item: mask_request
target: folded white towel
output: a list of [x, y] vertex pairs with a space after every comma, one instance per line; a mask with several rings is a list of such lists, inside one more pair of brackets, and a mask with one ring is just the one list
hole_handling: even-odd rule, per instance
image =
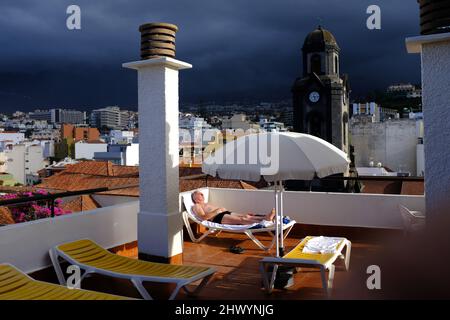
[[314, 237], [307, 242], [302, 251], [304, 253], [310, 253], [315, 254], [319, 253], [322, 254], [331, 253], [335, 253], [338, 245], [342, 240], [341, 238], [337, 238], [320, 236], [318, 237]]

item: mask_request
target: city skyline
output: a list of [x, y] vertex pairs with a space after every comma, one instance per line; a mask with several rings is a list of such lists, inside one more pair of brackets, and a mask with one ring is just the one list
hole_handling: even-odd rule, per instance
[[[0, 106], [3, 113], [17, 110], [30, 111], [40, 106], [71, 108], [82, 106], [92, 109], [108, 105], [137, 106], [137, 97], [135, 92], [136, 76], [121, 67], [121, 63], [139, 59], [139, 33], [136, 26], [149, 21], [165, 21], [177, 24], [180, 29], [177, 35], [177, 58], [193, 64], [194, 68], [182, 75], [183, 85], [180, 89], [180, 104], [197, 103], [203, 101], [271, 101], [291, 98], [291, 88], [294, 81], [301, 73], [301, 49], [304, 37], [319, 24], [333, 32], [341, 49], [341, 71], [348, 74], [353, 98], [397, 82], [420, 83], [420, 57], [407, 54], [403, 44], [406, 36], [418, 33], [418, 9], [415, 2], [385, 1], [345, 1], [326, 0], [319, 2], [285, 0], [279, 3], [248, 1], [214, 4], [203, 1], [194, 1], [187, 7], [180, 1], [146, 3], [142, 1], [134, 1], [133, 7], [119, 1], [78, 1], [81, 11], [81, 30], [67, 30], [66, 25], [68, 1], [57, 3], [34, 3], [25, 0], [20, 2], [6, 1], [1, 4], [2, 14], [0, 25], [6, 31], [0, 39], [3, 50], [0, 63]], [[381, 30], [367, 30], [367, 6], [377, 4], [381, 9]]]

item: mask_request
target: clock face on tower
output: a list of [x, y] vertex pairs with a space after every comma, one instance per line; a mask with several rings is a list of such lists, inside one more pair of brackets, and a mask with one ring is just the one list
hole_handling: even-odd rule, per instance
[[317, 92], [316, 91], [312, 91], [309, 95], [309, 100], [313, 103], [314, 103], [318, 102], [320, 98], [320, 94]]

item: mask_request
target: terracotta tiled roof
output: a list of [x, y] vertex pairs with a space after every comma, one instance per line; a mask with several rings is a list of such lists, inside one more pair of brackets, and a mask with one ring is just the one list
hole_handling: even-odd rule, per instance
[[64, 210], [68, 210], [74, 212], [93, 210], [102, 207], [89, 195], [82, 195], [72, 200], [61, 205], [61, 206]]
[[128, 188], [113, 190], [111, 191], [101, 192], [98, 194], [112, 195], [119, 196], [138, 197], [139, 197], [139, 187], [131, 187], [133, 188]]
[[[179, 182], [179, 188], [180, 192], [183, 192], [191, 190], [208, 186], [208, 187], [219, 188], [244, 189], [258, 189], [258, 185], [262, 188], [261, 183], [253, 183], [253, 185], [242, 181], [234, 180], [225, 180], [208, 178], [208, 182], [203, 178], [199, 178], [197, 179], [188, 179], [190, 180], [180, 179]], [[122, 196], [126, 196], [139, 197], [139, 187], [135, 187], [133, 188], [129, 188], [110, 191], [99, 193], [102, 194], [115, 195]]]
[[183, 192], [203, 187], [221, 188], [242, 189], [256, 189], [268, 186], [265, 181], [253, 182], [247, 182], [236, 180], [225, 180], [217, 178], [208, 177], [208, 179], [203, 178], [193, 179], [180, 179], [180, 192]]
[[4, 207], [0, 207], [0, 225], [4, 225], [13, 224], [15, 223], [12, 217], [11, 213], [8, 208]]
[[[81, 190], [105, 187], [111, 188], [123, 186], [129, 186], [136, 185], [136, 187], [124, 188], [100, 193], [102, 194], [139, 197], [139, 171], [139, 167], [131, 167], [114, 165], [110, 162], [83, 161], [76, 164], [67, 166], [67, 169], [43, 180], [37, 187], [54, 190], [71, 191]], [[206, 180], [205, 176], [194, 179], [180, 179], [179, 186], [181, 192], [207, 186], [217, 188], [232, 188], [239, 189], [260, 188], [268, 186], [265, 181], [244, 183], [236, 180], [226, 180], [210, 177]], [[184, 171], [180, 169], [180, 175], [190, 173], [194, 175], [198, 173], [198, 169]]]
[[[97, 188], [106, 187], [111, 188], [128, 185], [139, 185], [138, 167], [130, 167], [114, 165], [110, 162], [83, 161], [73, 165], [68, 165], [67, 169], [43, 180], [37, 187], [55, 190], [69, 191], [73, 191]], [[124, 191], [119, 190], [111, 191], [110, 194], [117, 193], [123, 195], [127, 195], [136, 196], [136, 192], [128, 189], [124, 189]]]
[[64, 173], [72, 173], [92, 175], [103, 176], [114, 176], [114, 177], [126, 175], [133, 175], [138, 176], [139, 172], [139, 167], [131, 166], [121, 166], [112, 164], [110, 161], [83, 161], [76, 164], [68, 165]]
[[139, 167], [135, 166], [126, 166], [114, 165], [113, 168], [113, 175], [116, 176], [134, 176], [138, 177], [139, 175]]
[[137, 185], [139, 182], [138, 177], [114, 177], [90, 175], [84, 174], [66, 172], [62, 172], [45, 179], [43, 180], [45, 181], [38, 186], [42, 188], [71, 191], [90, 189], [106, 187], [110, 188], [128, 185]]
[[181, 177], [185, 176], [189, 176], [193, 175], [202, 174], [202, 172], [201, 167], [180, 167], [179, 170], [179, 176]]

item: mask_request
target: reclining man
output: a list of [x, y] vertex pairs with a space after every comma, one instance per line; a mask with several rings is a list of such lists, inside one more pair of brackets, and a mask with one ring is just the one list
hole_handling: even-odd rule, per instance
[[275, 209], [272, 209], [272, 211], [266, 215], [258, 215], [251, 213], [243, 214], [233, 213], [229, 211], [224, 208], [214, 206], [210, 204], [205, 204], [203, 195], [200, 191], [196, 191], [191, 194], [192, 201], [194, 202], [193, 211], [199, 218], [221, 224], [244, 225], [258, 223], [264, 220], [273, 221], [275, 214]]

